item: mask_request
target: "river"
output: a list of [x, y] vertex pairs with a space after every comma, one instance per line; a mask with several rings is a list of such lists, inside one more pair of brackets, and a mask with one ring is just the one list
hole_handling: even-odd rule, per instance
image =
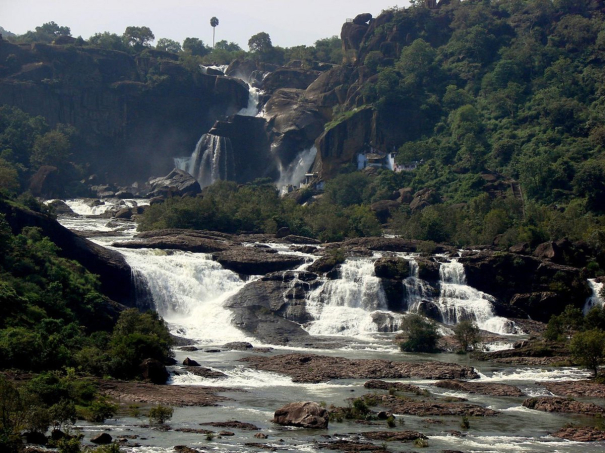
[[[147, 428], [147, 419], [122, 416], [103, 425], [78, 422], [87, 440], [96, 433], [108, 430], [113, 437], [137, 436], [122, 450], [133, 453], [172, 452], [175, 445], [184, 445], [204, 451], [262, 451], [246, 443], [260, 442], [281, 451], [319, 451], [318, 442], [371, 430], [387, 430], [385, 422], [377, 426], [361, 425], [352, 421], [331, 422], [328, 430], [320, 431], [281, 427], [271, 423], [273, 412], [284, 404], [296, 401], [314, 401], [346, 407], [348, 398], [374, 392], [363, 387], [365, 380], [336, 380], [318, 384], [297, 384], [286, 376], [251, 369], [243, 365], [240, 359], [257, 353], [224, 350], [221, 346], [230, 341], [247, 341], [257, 346], [274, 348], [267, 355], [302, 352], [351, 358], [380, 358], [392, 361], [418, 361], [436, 360], [474, 366], [480, 376], [479, 382], [495, 382], [516, 385], [528, 396], [551, 396], [542, 384], [548, 381], [581, 380], [590, 374], [577, 368], [506, 366], [474, 361], [468, 356], [452, 354], [410, 354], [400, 352], [393, 342], [394, 333], [380, 333], [368, 319], [370, 312], [386, 310], [379, 283], [363, 261], [346, 262], [342, 279], [324, 285], [310, 296], [309, 306], [316, 319], [305, 328], [312, 334], [331, 335], [345, 346], [334, 349], [293, 348], [262, 344], [230, 324], [232, 313], [223, 306], [224, 301], [255, 279], [245, 280], [233, 272], [224, 269], [207, 255], [146, 249], [130, 250], [113, 248], [125, 256], [137, 280], [147, 285], [153, 297], [153, 304], [175, 334], [193, 341], [196, 351], [175, 350], [175, 357], [179, 364], [187, 357], [196, 360], [203, 366], [227, 374], [224, 379], [206, 379], [188, 373], [178, 365], [171, 368], [170, 385], [225, 387], [235, 390], [222, 394], [231, 399], [216, 407], [177, 407], [169, 424], [174, 430], [164, 431]], [[580, 443], [561, 440], [549, 435], [567, 424], [590, 425], [594, 419], [578, 415], [550, 414], [525, 408], [520, 405], [526, 397], [495, 397], [451, 391], [432, 386], [429, 380], [402, 379], [398, 381], [417, 385], [437, 396], [458, 397], [501, 412], [497, 417], [470, 418], [470, 430], [461, 430], [459, 417], [420, 417], [395, 414], [399, 425], [396, 429], [416, 430], [428, 436], [427, 453], [448, 450], [487, 452], [520, 451], [543, 452], [603, 452], [605, 443]], [[466, 286], [458, 266], [453, 259], [445, 270], [447, 282], [439, 299], [450, 319], [459, 310], [480, 310], [482, 327], [494, 331], [502, 330], [507, 323], [489, 313], [489, 296]], [[63, 217], [58, 220], [68, 228], [91, 235], [94, 242], [111, 248], [111, 242], [127, 240], [135, 235], [135, 225], [130, 222], [88, 217], [102, 213], [104, 207], [90, 208], [80, 200], [70, 200], [67, 204], [82, 217]], [[231, 430], [235, 435], [206, 439], [205, 435], [180, 432], [177, 428], [205, 428], [199, 423], [234, 420], [253, 423], [269, 436], [266, 440], [254, 439], [254, 431]], [[409, 451], [415, 448], [411, 443], [387, 442], [388, 451]], [[504, 344], [493, 347], [510, 347], [510, 343], [525, 336], [517, 334], [508, 336]], [[413, 280], [407, 280], [409, 287], [419, 287]]]

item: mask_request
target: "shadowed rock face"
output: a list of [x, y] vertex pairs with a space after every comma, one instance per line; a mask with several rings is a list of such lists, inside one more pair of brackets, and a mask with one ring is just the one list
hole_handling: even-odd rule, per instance
[[188, 71], [175, 61], [169, 61], [175, 56], [164, 52], [152, 52], [149, 57], [136, 57], [120, 52], [85, 47], [69, 48], [38, 43], [32, 46], [22, 46], [0, 41], [0, 61], [4, 62], [9, 55], [16, 55], [17, 65], [10, 72], [6, 67], [0, 74], [0, 103], [15, 106], [30, 114], [43, 116], [52, 128], [59, 123], [74, 125], [86, 142], [79, 148], [86, 151], [86, 156], [76, 156], [92, 164], [92, 171], [117, 183], [131, 183], [135, 180], [145, 180], [152, 175], [167, 174], [173, 167], [173, 158], [189, 154], [202, 133], [209, 128], [217, 117], [235, 113], [248, 104], [248, 91], [245, 83], [228, 77], [197, 74]]

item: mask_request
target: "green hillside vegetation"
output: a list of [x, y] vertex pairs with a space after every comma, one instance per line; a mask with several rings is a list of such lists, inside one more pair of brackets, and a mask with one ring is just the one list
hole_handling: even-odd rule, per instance
[[[29, 371], [60, 370], [66, 367], [72, 367], [79, 371], [100, 376], [110, 375], [121, 378], [136, 378], [139, 374], [139, 365], [144, 359], [151, 358], [165, 362], [170, 355], [171, 340], [164, 322], [154, 313], [139, 313], [135, 310], [127, 310], [99, 293], [99, 280], [77, 263], [58, 256], [59, 248], [35, 228], [27, 227], [19, 232], [12, 232], [3, 215], [0, 220], [0, 368]], [[9, 204], [14, 202], [4, 199], [0, 203]]]
[[[399, 146], [397, 162], [424, 161], [419, 169], [406, 177], [406, 184], [415, 190], [432, 189], [431, 207], [413, 213], [405, 210], [397, 214], [391, 226], [407, 237], [449, 242], [461, 245], [490, 243], [496, 238], [503, 247], [518, 242], [538, 243], [545, 240], [566, 237], [591, 241], [596, 245], [602, 245], [605, 202], [605, 121], [603, 104], [605, 85], [603, 66], [605, 55], [605, 25], [601, 2], [553, 1], [474, 1], [468, 0], [430, 10], [417, 2], [414, 7], [392, 11], [392, 20], [373, 31], [386, 37], [394, 29], [406, 29], [408, 42], [397, 60], [391, 62], [370, 51], [365, 58], [367, 68], [374, 69], [367, 62], [380, 61], [374, 67], [375, 77], [365, 84], [363, 102], [370, 103], [384, 115], [394, 115], [408, 108], [422, 119], [422, 130], [413, 131], [417, 138]], [[513, 180], [521, 186], [522, 197], [510, 190]], [[491, 183], [493, 177], [505, 183], [497, 191]]]

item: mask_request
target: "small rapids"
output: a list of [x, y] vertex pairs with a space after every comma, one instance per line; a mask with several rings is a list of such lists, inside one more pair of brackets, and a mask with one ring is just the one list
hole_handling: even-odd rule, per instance
[[597, 282], [593, 279], [589, 279], [588, 283], [592, 291], [592, 295], [588, 298], [584, 307], [583, 311], [585, 315], [593, 308], [596, 307], [602, 308], [604, 306], [605, 302], [601, 295], [603, 290], [604, 284]]

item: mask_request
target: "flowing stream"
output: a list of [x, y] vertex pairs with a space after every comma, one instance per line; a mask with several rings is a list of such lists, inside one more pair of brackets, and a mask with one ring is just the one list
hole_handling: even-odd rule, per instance
[[[223, 393], [231, 399], [215, 407], [192, 407], [176, 408], [170, 424], [172, 431], [155, 431], [145, 426], [148, 420], [129, 417], [108, 421], [106, 425], [78, 422], [86, 438], [109, 429], [114, 438], [123, 435], [136, 435], [138, 446], [121, 447], [127, 453], [166, 453], [174, 451], [174, 445], [185, 445], [205, 451], [241, 452], [262, 451], [246, 444], [257, 441], [254, 432], [235, 430], [235, 435], [207, 440], [203, 435], [175, 430], [200, 429], [199, 423], [232, 420], [253, 423], [270, 437], [259, 442], [284, 451], [318, 452], [317, 441], [325, 441], [321, 437], [388, 429], [383, 423], [378, 426], [362, 425], [349, 421], [331, 423], [327, 431], [282, 428], [270, 423], [274, 410], [291, 401], [315, 401], [346, 407], [347, 399], [369, 392], [362, 387], [365, 380], [335, 380], [319, 384], [297, 384], [286, 376], [247, 368], [238, 360], [255, 353], [243, 351], [228, 351], [220, 346], [230, 341], [248, 341], [259, 347], [258, 341], [231, 325], [231, 311], [224, 307], [225, 300], [251, 282], [223, 268], [206, 255], [172, 251], [115, 249], [124, 255], [133, 270], [133, 277], [144, 293], [152, 295], [152, 304], [168, 323], [173, 333], [192, 340], [199, 350], [174, 350], [179, 364], [188, 356], [206, 367], [227, 374], [224, 379], [208, 379], [188, 373], [180, 364], [171, 368], [171, 384], [230, 388], [237, 391]], [[403, 314], [388, 312], [385, 292], [374, 273], [373, 258], [349, 259], [342, 265], [341, 278], [327, 281], [310, 293], [306, 301], [307, 309], [314, 320], [305, 327], [313, 335], [340, 335], [344, 346], [338, 349], [322, 350], [273, 346], [272, 354], [307, 352], [336, 356], [422, 362], [428, 360], [437, 360], [474, 366], [480, 374], [479, 382], [512, 383], [529, 396], [549, 395], [542, 382], [584, 379], [590, 374], [576, 368], [559, 368], [512, 366], [473, 361], [470, 357], [451, 354], [428, 355], [400, 353], [392, 339]], [[601, 443], [582, 444], [560, 440], [548, 435], [569, 423], [591, 425], [592, 419], [577, 415], [545, 413], [522, 408], [523, 398], [500, 398], [434, 388], [430, 380], [400, 379], [443, 397], [463, 397], [474, 403], [500, 411], [497, 417], [471, 418], [471, 429], [458, 436], [449, 435], [450, 430], [460, 430], [460, 417], [439, 417], [440, 423], [427, 423], [426, 417], [396, 416], [406, 424], [399, 429], [418, 430], [429, 437], [428, 453], [449, 450], [490, 452], [602, 452], [605, 445]], [[407, 292], [410, 312], [423, 300], [431, 299], [440, 305], [444, 319], [451, 323], [471, 315], [485, 328], [495, 323], [494, 331], [501, 330], [500, 320], [494, 320], [490, 296], [467, 287], [462, 264], [452, 260], [442, 265], [440, 289], [436, 294], [418, 277], [417, 264], [410, 256], [411, 276], [401, 281]], [[70, 229], [89, 232], [96, 227], [100, 235], [92, 240], [109, 248], [112, 241], [130, 239], [134, 232], [132, 223], [111, 221], [97, 217], [59, 218]], [[394, 452], [411, 451], [413, 444], [388, 442], [388, 450]], [[96, 208], [85, 208], [83, 201], [69, 201], [69, 205], [88, 215], [95, 214]], [[390, 318], [390, 328], [385, 328], [385, 318]]]

